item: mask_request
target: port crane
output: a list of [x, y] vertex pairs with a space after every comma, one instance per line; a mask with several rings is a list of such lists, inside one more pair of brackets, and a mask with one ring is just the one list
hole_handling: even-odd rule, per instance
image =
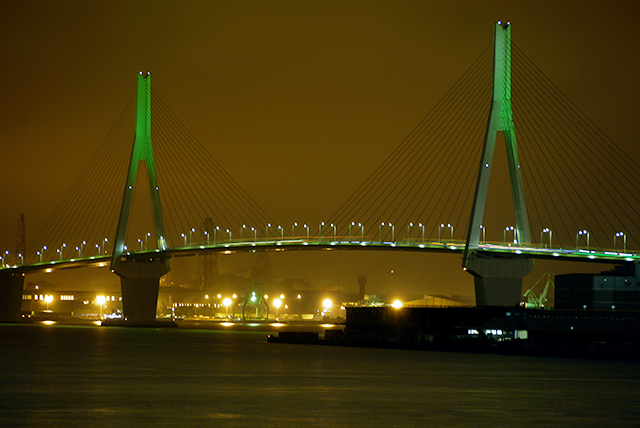
[[[547, 271], [533, 286], [524, 293], [523, 297], [527, 298], [527, 302], [523, 305], [528, 309], [540, 309], [544, 308], [547, 300], [546, 296], [550, 285], [554, 286], [553, 278], [553, 274]], [[538, 284], [539, 282], [546, 277], [546, 284], [540, 296], [536, 296], [533, 290]]]

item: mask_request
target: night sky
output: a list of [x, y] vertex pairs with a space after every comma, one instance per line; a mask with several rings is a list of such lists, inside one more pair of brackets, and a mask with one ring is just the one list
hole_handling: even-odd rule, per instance
[[[3, 1], [0, 5], [1, 59], [0, 133], [2, 152], [0, 159], [0, 250], [15, 251], [16, 226], [22, 212], [26, 216], [27, 238], [34, 237], [74, 181], [135, 91], [136, 75], [140, 70], [152, 72], [154, 91], [269, 215], [284, 225], [294, 221], [316, 224], [332, 214], [422, 119], [492, 41], [494, 21], [510, 20], [514, 43], [638, 164], [640, 76], [640, 6], [636, 1], [524, 2], [484, 1], [242, 1], [113, 1], [106, 2], [66, 1]], [[306, 278], [321, 286], [338, 284], [355, 292], [357, 275], [369, 276], [369, 292], [385, 293], [393, 288], [419, 294], [473, 294], [473, 277], [462, 272], [460, 256], [440, 255], [312, 253], [272, 255], [274, 273], [280, 278]], [[544, 272], [595, 271], [599, 266], [539, 262], [526, 283], [534, 283]], [[246, 255], [221, 263], [221, 271], [252, 261]]]

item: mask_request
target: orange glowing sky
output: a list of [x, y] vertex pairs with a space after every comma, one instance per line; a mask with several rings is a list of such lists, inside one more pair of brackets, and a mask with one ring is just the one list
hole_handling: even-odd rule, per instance
[[[637, 137], [640, 133], [638, 76], [640, 71], [640, 5], [633, 1], [554, 1], [516, 2], [461, 0], [449, 1], [185, 1], [114, 1], [104, 2], [68, 1], [5, 1], [0, 4], [0, 34], [1, 44], [0, 155], [0, 251], [15, 249], [16, 225], [21, 213], [26, 214], [28, 239], [41, 227], [71, 185], [135, 91], [135, 77], [138, 70], [152, 71], [154, 89], [236, 180], [274, 218], [285, 224], [295, 221], [314, 223], [333, 213], [448, 90], [492, 40], [493, 23], [500, 19], [511, 20], [513, 41], [612, 139], [638, 163]], [[294, 255], [271, 258], [279, 277], [305, 277], [326, 285], [343, 281], [346, 288], [357, 289], [356, 276], [367, 274], [372, 292], [390, 290], [390, 270], [397, 272], [393, 280], [415, 293], [473, 294], [473, 278], [461, 272], [459, 257], [394, 254]], [[546, 271], [594, 270], [590, 266], [540, 264], [528, 281], [534, 282]], [[512, 216], [495, 222], [510, 224]]]

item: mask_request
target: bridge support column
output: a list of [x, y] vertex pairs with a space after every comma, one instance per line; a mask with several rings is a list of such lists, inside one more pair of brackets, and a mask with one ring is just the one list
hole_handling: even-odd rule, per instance
[[476, 252], [468, 260], [466, 270], [474, 276], [476, 299], [476, 306], [517, 306], [521, 302], [523, 278], [534, 269], [533, 260], [526, 258], [518, 258], [506, 256], [488, 256], [480, 255]]
[[0, 276], [0, 322], [16, 322], [22, 320], [21, 312], [22, 298], [24, 283], [24, 274], [8, 273], [2, 273]]
[[157, 305], [159, 289], [159, 281], [162, 276], [166, 274], [169, 270], [166, 262], [124, 261], [120, 264], [117, 274], [121, 277], [121, 283], [123, 310], [124, 316], [128, 325], [150, 325], [156, 322]]

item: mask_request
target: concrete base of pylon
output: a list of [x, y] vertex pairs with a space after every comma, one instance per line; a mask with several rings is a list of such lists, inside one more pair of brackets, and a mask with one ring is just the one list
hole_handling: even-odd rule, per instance
[[150, 325], [156, 323], [157, 306], [160, 278], [170, 270], [168, 263], [159, 261], [147, 262], [123, 261], [115, 272], [121, 277], [121, 288], [122, 294], [123, 312], [127, 325]]
[[8, 273], [3, 273], [0, 274], [0, 322], [19, 322], [23, 321], [21, 313], [22, 297], [24, 285], [24, 274]]
[[475, 253], [469, 257], [466, 270], [474, 276], [476, 299], [476, 306], [480, 307], [487, 306], [515, 306], [520, 305], [522, 294], [523, 277], [530, 273], [534, 268], [534, 263], [532, 259], [507, 256], [486, 255]]

